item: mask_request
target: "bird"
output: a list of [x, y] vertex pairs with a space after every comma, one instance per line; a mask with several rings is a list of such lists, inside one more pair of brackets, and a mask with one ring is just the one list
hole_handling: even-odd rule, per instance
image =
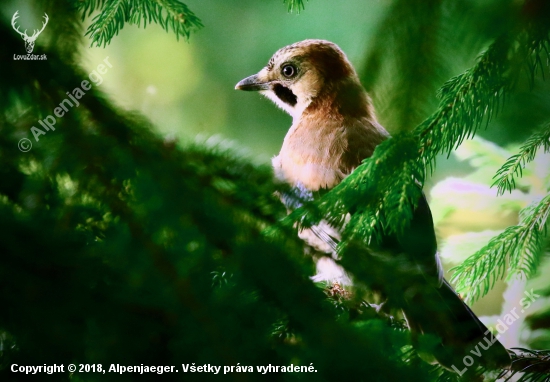
[[[275, 52], [266, 65], [257, 73], [247, 77], [237, 83], [234, 89], [246, 91], [256, 91], [264, 95], [292, 117], [292, 124], [283, 141], [279, 154], [272, 159], [275, 178], [290, 185], [292, 192], [284, 194], [280, 197], [289, 211], [301, 206], [304, 201], [315, 200], [336, 186], [359, 166], [365, 158], [370, 157], [378, 145], [391, 137], [387, 130], [378, 122], [371, 98], [362, 85], [355, 69], [339, 46], [326, 40], [308, 39], [284, 47]], [[488, 368], [507, 368], [510, 363], [510, 356], [500, 342], [491, 336], [489, 331], [443, 277], [443, 270], [439, 260], [434, 226], [428, 202], [422, 192], [414, 211], [409, 227], [402, 235], [388, 234], [373, 251], [397, 258], [406, 258], [421, 270], [421, 275], [413, 281], [416, 286], [403, 285], [403, 295], [394, 302], [401, 309], [411, 331], [416, 334], [431, 334], [441, 341], [432, 356], [443, 366], [459, 373], [464, 370], [464, 360], [472, 348], [480, 352], [479, 363]], [[324, 220], [315, 225], [299, 231], [299, 235], [308, 245], [324, 255], [316, 261], [317, 274], [311, 278], [316, 282], [324, 281], [347, 285], [352, 283], [351, 278], [338, 262], [337, 248], [342, 234]], [[383, 296], [385, 287], [400, 280], [389, 279], [378, 285]], [[482, 350], [477, 344], [484, 345]]]

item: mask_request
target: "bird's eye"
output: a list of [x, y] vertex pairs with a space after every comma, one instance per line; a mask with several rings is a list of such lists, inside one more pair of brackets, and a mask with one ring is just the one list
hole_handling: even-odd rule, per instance
[[282, 67], [282, 73], [286, 78], [290, 78], [294, 76], [297, 72], [297, 71], [294, 65], [287, 64]]

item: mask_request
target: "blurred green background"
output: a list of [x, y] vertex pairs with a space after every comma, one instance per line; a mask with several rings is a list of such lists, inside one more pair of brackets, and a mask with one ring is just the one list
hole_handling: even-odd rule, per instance
[[[127, 24], [109, 46], [83, 49], [80, 61], [87, 71], [92, 71], [107, 55], [113, 66], [105, 76], [100, 88], [112, 102], [128, 110], [136, 110], [151, 120], [157, 133], [169, 140], [177, 140], [184, 143], [216, 136], [221, 140], [228, 140], [249, 151], [256, 162], [266, 163], [276, 154], [291, 123], [291, 118], [258, 94], [234, 91], [234, 86], [239, 80], [260, 70], [275, 51], [284, 46], [308, 38], [327, 39], [339, 45], [359, 72], [361, 79], [373, 98], [380, 122], [392, 133], [413, 128], [436, 109], [437, 104], [436, 91], [445, 81], [472, 66], [476, 58], [493, 39], [509, 27], [522, 2], [514, 0], [425, 1], [354, 0], [342, 1], [310, 0], [299, 14], [289, 13], [282, 1], [222, 0], [185, 0], [187, 4], [203, 22], [204, 28], [192, 34], [189, 41], [179, 40], [156, 25], [148, 25], [145, 29]], [[519, 190], [508, 196], [497, 198], [496, 189], [490, 188], [492, 175], [517, 148], [550, 114], [550, 85], [539, 77], [532, 82], [523, 77], [499, 115], [474, 141], [467, 142], [448, 158], [442, 156], [426, 190], [432, 206], [441, 251], [447, 268], [457, 264], [506, 227], [517, 223], [519, 210], [545, 193], [548, 188], [549, 157], [543, 155], [529, 168]], [[507, 309], [502, 295], [506, 292], [512, 305], [517, 303], [515, 292], [528, 288], [523, 284], [500, 282], [493, 292], [473, 306], [477, 313], [494, 317]], [[1, 6], [3, 17], [10, 17], [16, 9], [20, 9], [22, 25], [35, 25], [41, 16], [20, 1], [6, 1]], [[520, 345], [520, 334], [515, 332], [503, 341], [507, 347]]]
[[[507, 27], [507, 18], [519, 1], [485, 0], [465, 1], [459, 6], [451, 2], [418, 2], [418, 14], [396, 13], [401, 3], [384, 0], [334, 2], [326, 0], [307, 1], [305, 11], [289, 13], [282, 1], [221, 1], [209, 0], [185, 2], [202, 20], [205, 27], [193, 34], [189, 41], [179, 41], [156, 25], [149, 25], [144, 29], [128, 24], [107, 48], [92, 47], [83, 51], [82, 63], [91, 71], [108, 55], [113, 65], [101, 87], [116, 103], [128, 109], [140, 111], [152, 121], [162, 135], [188, 141], [200, 134], [207, 136], [218, 134], [247, 148], [261, 161], [266, 161], [277, 152], [292, 119], [260, 95], [234, 91], [234, 86], [239, 80], [260, 70], [275, 51], [284, 46], [308, 38], [326, 39], [336, 43], [344, 50], [371, 92], [380, 121], [391, 132], [412, 128], [430, 114], [437, 106], [436, 91], [447, 79], [462, 72], [474, 63], [475, 59], [494, 37]], [[548, 116], [550, 100], [547, 84], [539, 80], [533, 93], [527, 84], [520, 87], [499, 118], [488, 131], [479, 133], [502, 145], [521, 141]], [[402, 98], [414, 104], [408, 126], [402, 125]], [[426, 24], [427, 30], [409, 30], [406, 21], [419, 22], [418, 18]], [[411, 46], [400, 46], [399, 37], [410, 34]], [[435, 5], [441, 6], [442, 11], [435, 13], [426, 9]], [[383, 62], [374, 68], [369, 65], [373, 58]]]
[[84, 52], [83, 62], [91, 70], [108, 54], [114, 67], [109, 72], [102, 87], [118, 103], [130, 109], [138, 110], [152, 120], [161, 134], [184, 140], [191, 140], [198, 134], [209, 136], [216, 134], [235, 141], [247, 148], [262, 162], [276, 154], [291, 123], [291, 118], [259, 95], [235, 91], [234, 86], [239, 80], [260, 70], [275, 51], [284, 46], [308, 38], [326, 39], [337, 42], [355, 65], [360, 66], [381, 14], [388, 5], [387, 1], [333, 3], [326, 0], [312, 2], [299, 14], [290, 14], [281, 1], [208, 1], [185, 2], [201, 19], [205, 27], [192, 35], [189, 41], [178, 41], [155, 24], [144, 29], [128, 25], [107, 48], [92, 48]]

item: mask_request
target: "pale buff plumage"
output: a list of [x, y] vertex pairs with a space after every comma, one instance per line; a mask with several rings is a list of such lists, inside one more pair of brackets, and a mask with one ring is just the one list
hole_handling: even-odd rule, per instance
[[[306, 40], [283, 48], [276, 52], [265, 67], [257, 74], [240, 82], [236, 88], [246, 90], [258, 90], [269, 98], [293, 117], [293, 123], [286, 136], [279, 154], [272, 161], [276, 177], [294, 186], [301, 184], [308, 190], [330, 189], [339, 183], [357, 167], [363, 159], [370, 156], [378, 144], [389, 136], [386, 130], [377, 122], [370, 99], [360, 84], [357, 74], [346, 56], [336, 44], [322, 40]], [[317, 274], [312, 280], [349, 283], [349, 279], [341, 267], [329, 258], [322, 258], [317, 261]], [[334, 249], [310, 230], [306, 229], [299, 232], [299, 236], [318, 251], [336, 256]], [[338, 240], [341, 234], [322, 221], [318, 228]], [[281, 70], [286, 65], [294, 65], [297, 74], [287, 79]]]
[[[361, 86], [355, 70], [343, 52], [333, 43], [321, 40], [306, 40], [281, 49], [276, 52], [266, 67], [258, 73], [257, 80], [264, 82], [276, 82], [290, 90], [296, 97], [296, 105], [291, 105], [278, 97], [277, 93], [271, 90], [259, 90], [293, 117], [293, 123], [285, 138], [279, 155], [272, 160], [277, 176], [294, 185], [300, 182], [308, 189], [331, 188], [335, 186], [367, 157], [371, 155], [375, 147], [390, 134], [377, 122], [369, 97]], [[295, 78], [287, 79], [280, 73], [280, 67], [287, 62], [299, 65], [300, 72]]]

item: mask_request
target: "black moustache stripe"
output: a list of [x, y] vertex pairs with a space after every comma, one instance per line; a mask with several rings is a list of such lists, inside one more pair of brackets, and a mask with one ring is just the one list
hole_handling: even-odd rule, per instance
[[295, 106], [297, 102], [297, 98], [295, 94], [288, 88], [280, 84], [275, 84], [273, 88], [273, 90], [277, 97], [283, 101], [284, 102], [292, 106]]

